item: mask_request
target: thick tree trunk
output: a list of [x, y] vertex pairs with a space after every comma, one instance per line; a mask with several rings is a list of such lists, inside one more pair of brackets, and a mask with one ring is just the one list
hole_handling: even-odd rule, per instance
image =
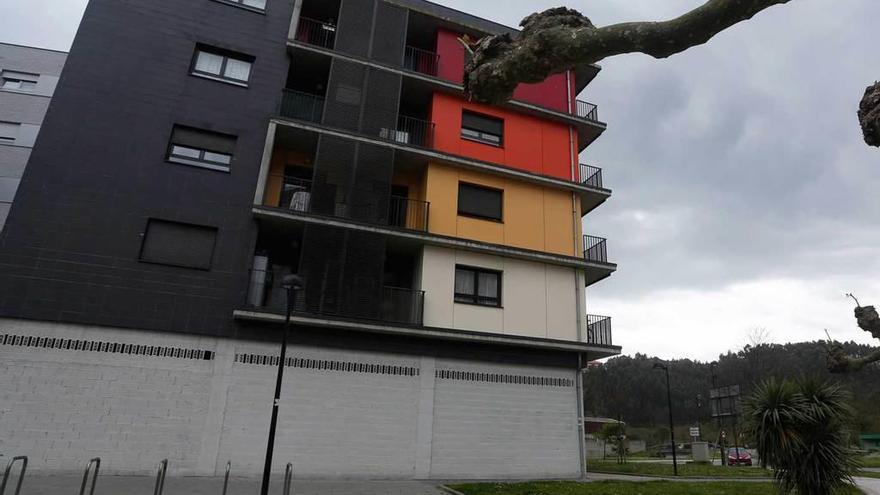
[[[847, 356], [840, 345], [835, 345], [829, 351], [828, 367], [832, 372], [843, 373], [859, 371], [873, 363], [880, 362], [880, 349], [866, 356], [855, 357], [851, 356]], [[858, 306], [854, 312], [859, 327], [863, 330], [870, 333], [875, 339], [880, 339], [880, 316], [877, 311], [873, 306], [862, 307]]]
[[524, 19], [521, 24], [523, 30], [515, 40], [511, 35], [489, 36], [480, 41], [473, 50], [473, 57], [466, 68], [465, 87], [473, 100], [490, 103], [498, 103], [510, 99], [518, 83], [540, 83], [550, 75], [584, 65], [598, 62], [608, 57], [625, 53], [640, 52], [659, 58], [665, 58], [706, 42], [723, 30], [747, 19], [772, 6], [787, 3], [792, 0], [709, 0], [705, 4], [678, 18], [663, 22], [631, 22], [596, 28], [587, 17], [572, 9], [557, 8], [534, 14]]

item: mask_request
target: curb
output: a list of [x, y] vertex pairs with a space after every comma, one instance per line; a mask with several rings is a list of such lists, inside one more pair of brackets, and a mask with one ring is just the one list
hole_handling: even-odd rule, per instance
[[445, 485], [439, 485], [438, 487], [439, 489], [448, 493], [451, 495], [465, 495]]

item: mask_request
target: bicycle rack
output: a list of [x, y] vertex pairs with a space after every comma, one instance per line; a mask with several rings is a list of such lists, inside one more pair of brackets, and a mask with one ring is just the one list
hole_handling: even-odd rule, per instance
[[164, 486], [168, 463], [168, 459], [164, 459], [159, 463], [158, 468], [156, 483], [154, 490], [154, 495], [162, 495], [164, 491]]
[[19, 456], [11, 458], [4, 472], [2, 481], [0, 481], [0, 495], [4, 494], [11, 471], [16, 462], [21, 461], [21, 467], [17, 484], [13, 495], [18, 495], [20, 491], [26, 471], [28, 460], [28, 456]]
[[[92, 458], [89, 462], [85, 470], [79, 495], [85, 495], [90, 473], [92, 475], [91, 480], [91, 488], [88, 493], [90, 495], [94, 495], [96, 483], [101, 462], [101, 458]], [[94, 466], [94, 471], [91, 470]]]
[[289, 495], [292, 487], [292, 481], [293, 467], [292, 463], [288, 463], [285, 470], [284, 485], [283, 491], [283, 495]]
[[231, 467], [231, 461], [228, 461], [226, 465], [226, 466], [223, 489], [222, 495], [226, 495], [227, 493], [228, 484], [230, 475]]

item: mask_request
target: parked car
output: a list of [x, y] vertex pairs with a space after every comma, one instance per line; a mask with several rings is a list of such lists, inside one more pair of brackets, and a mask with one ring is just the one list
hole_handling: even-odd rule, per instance
[[728, 451], [727, 462], [729, 466], [752, 466], [753, 464], [752, 457], [748, 450], [742, 447], [738, 448], [729, 448]]

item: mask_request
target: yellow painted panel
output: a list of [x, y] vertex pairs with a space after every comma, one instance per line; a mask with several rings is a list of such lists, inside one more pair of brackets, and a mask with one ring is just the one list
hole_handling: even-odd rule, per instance
[[455, 169], [431, 163], [428, 168], [425, 187], [425, 200], [430, 203], [429, 222], [429, 232], [451, 236], [457, 236], [457, 199], [458, 175]]
[[508, 181], [504, 189], [505, 233], [504, 243], [510, 246], [534, 250], [543, 251], [545, 247], [543, 191], [541, 187], [517, 181]]
[[574, 238], [575, 223], [573, 218], [571, 193], [562, 191], [555, 192], [547, 191], [544, 197], [545, 211], [545, 251], [572, 256], [577, 255], [574, 251]]
[[457, 224], [457, 237], [481, 241], [490, 243], [504, 245], [504, 239], [505, 225], [501, 223], [463, 216], [459, 216]]

